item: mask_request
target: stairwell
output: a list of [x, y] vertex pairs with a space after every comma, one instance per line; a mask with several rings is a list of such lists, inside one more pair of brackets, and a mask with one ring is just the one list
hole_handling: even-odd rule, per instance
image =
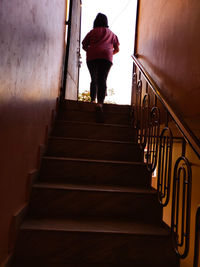
[[55, 126], [49, 140], [47, 151], [43, 158], [39, 175], [37, 182], [33, 185], [28, 213], [26, 218], [21, 226], [13, 259], [13, 266], [105, 266], [162, 267], [179, 267], [179, 261], [172, 249], [169, 229], [162, 221], [162, 209], [158, 202], [156, 191], [151, 188], [151, 176], [143, 162], [143, 153], [136, 142], [134, 131], [131, 125], [130, 106], [104, 104], [104, 123], [96, 123], [95, 104], [72, 101], [66, 101], [61, 104]]

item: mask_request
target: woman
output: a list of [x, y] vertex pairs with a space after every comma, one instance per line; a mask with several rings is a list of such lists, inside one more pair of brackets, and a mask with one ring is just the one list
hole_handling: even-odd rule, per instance
[[93, 29], [88, 33], [82, 42], [83, 48], [86, 52], [87, 59], [87, 65], [91, 76], [90, 93], [91, 98], [91, 102], [95, 102], [96, 97], [97, 95], [97, 108], [102, 111], [103, 103], [105, 98], [107, 85], [106, 87], [107, 76], [112, 65], [113, 55], [119, 52], [119, 42], [117, 37], [112, 31], [108, 29], [108, 21], [106, 16], [102, 13], [98, 13], [94, 21]]

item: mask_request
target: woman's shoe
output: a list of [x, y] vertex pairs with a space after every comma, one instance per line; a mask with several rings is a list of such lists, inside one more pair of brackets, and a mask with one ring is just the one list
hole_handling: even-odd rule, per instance
[[101, 123], [105, 122], [104, 121], [103, 106], [103, 104], [99, 103], [97, 103], [96, 108], [96, 122]]

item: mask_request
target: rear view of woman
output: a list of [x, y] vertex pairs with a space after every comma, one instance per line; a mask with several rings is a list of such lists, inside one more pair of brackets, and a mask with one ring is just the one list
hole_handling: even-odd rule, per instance
[[95, 102], [97, 96], [97, 108], [102, 111], [102, 109], [106, 93], [107, 86], [106, 83], [108, 74], [110, 69], [112, 65], [113, 55], [119, 52], [119, 43], [118, 38], [108, 27], [108, 21], [106, 16], [102, 13], [98, 13], [94, 21], [93, 29], [88, 33], [82, 42], [83, 48], [86, 52], [87, 65], [91, 76], [90, 93], [91, 98], [91, 102]]

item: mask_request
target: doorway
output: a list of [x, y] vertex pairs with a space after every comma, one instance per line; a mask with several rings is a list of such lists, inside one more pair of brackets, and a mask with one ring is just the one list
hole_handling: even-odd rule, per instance
[[[108, 95], [105, 100], [105, 103], [130, 104], [131, 99], [132, 77], [132, 68], [133, 64], [131, 56], [133, 54], [134, 48], [135, 25], [136, 15], [137, 0], [128, 0], [124, 1], [118, 0], [84, 0], [82, 7], [81, 41], [90, 30], [91, 30], [93, 26], [93, 22], [98, 12], [104, 13], [108, 18], [109, 27], [118, 37], [120, 44], [120, 52], [114, 56], [113, 61], [113, 65], [109, 74], [107, 83], [108, 91]], [[87, 68], [85, 51], [81, 49], [82, 65], [80, 70], [79, 93], [81, 94], [82, 92], [89, 91], [90, 83], [90, 76]]]

